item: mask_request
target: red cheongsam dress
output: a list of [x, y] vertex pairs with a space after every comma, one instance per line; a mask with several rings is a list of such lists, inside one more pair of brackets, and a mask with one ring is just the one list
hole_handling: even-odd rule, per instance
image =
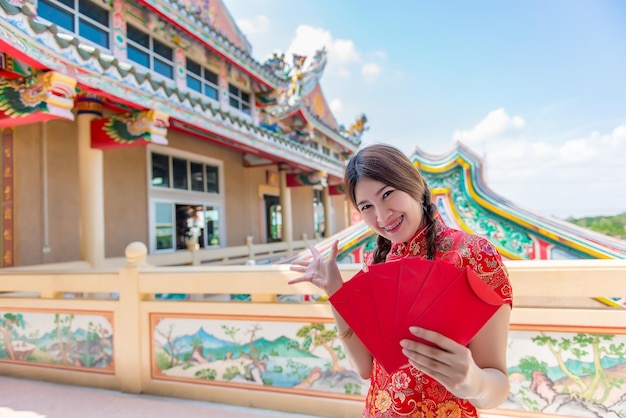
[[[398, 417], [431, 418], [472, 418], [479, 417], [477, 410], [469, 401], [458, 398], [452, 394], [436, 380], [414, 368], [409, 363], [389, 375], [374, 358], [370, 388], [367, 395], [365, 408], [362, 414], [362, 418], [393, 418]], [[436, 246], [435, 259], [444, 260], [460, 268], [470, 267], [501, 296], [504, 302], [512, 305], [512, 290], [506, 269], [496, 249], [487, 239], [449, 228], [443, 222], [438, 214], [435, 219], [436, 225]], [[423, 228], [418, 230], [408, 243], [393, 243], [386, 261], [409, 257], [427, 258], [427, 245]]]

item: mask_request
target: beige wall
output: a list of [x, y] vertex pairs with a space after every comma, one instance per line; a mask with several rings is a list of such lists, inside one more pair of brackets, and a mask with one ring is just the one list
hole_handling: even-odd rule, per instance
[[[14, 143], [15, 221], [15, 265], [20, 266], [78, 260], [80, 256], [79, 233], [79, 212], [78, 151], [75, 125], [72, 121], [55, 120], [47, 122], [20, 126], [15, 129]], [[44, 186], [47, 186], [47, 201], [44, 201]], [[44, 158], [47, 165], [47, 172], [44, 174]], [[43, 143], [44, 139], [45, 128], [45, 157]]]
[[315, 236], [314, 228], [313, 205], [313, 188], [310, 186], [290, 187], [293, 212], [293, 239], [297, 240], [301, 238], [302, 234], [306, 233], [309, 239]]
[[[46, 123], [47, 169], [47, 225], [44, 225], [44, 176], [42, 124], [30, 124], [15, 128], [14, 144], [15, 150], [15, 265], [20, 266], [80, 260], [80, 224], [78, 151], [76, 122], [55, 119]], [[277, 172], [277, 166], [244, 167], [242, 153], [226, 147], [170, 130], [168, 134], [169, 148], [215, 159], [223, 163], [224, 206], [223, 214], [226, 224], [226, 245], [231, 246], [245, 245], [247, 236], [252, 236], [255, 243], [266, 243], [263, 193], [275, 194], [278, 190], [277, 185], [267, 185], [267, 171]], [[123, 256], [126, 246], [133, 241], [140, 241], [149, 245], [148, 152], [144, 145], [103, 151], [105, 219], [105, 254], [106, 258]], [[293, 239], [299, 240], [305, 232], [309, 238], [314, 238], [313, 211], [313, 192], [310, 186], [291, 188], [293, 211]], [[344, 229], [342, 197], [333, 197], [336, 231]]]
[[146, 149], [143, 145], [103, 151], [105, 239], [105, 257], [123, 257], [126, 246], [133, 241], [140, 241], [148, 244], [147, 159]]
[[347, 204], [345, 195], [335, 195], [331, 197], [331, 202], [333, 208], [334, 218], [334, 224], [335, 228], [332, 232], [333, 234], [338, 232], [348, 227], [347, 223], [346, 210], [346, 206]]

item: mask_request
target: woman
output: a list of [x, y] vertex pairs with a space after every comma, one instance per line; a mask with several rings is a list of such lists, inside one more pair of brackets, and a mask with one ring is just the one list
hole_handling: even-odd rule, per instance
[[[505, 401], [510, 391], [506, 368], [506, 353], [512, 298], [512, 291], [506, 270], [497, 251], [486, 239], [446, 227], [431, 200], [431, 194], [422, 176], [403, 153], [390, 145], [378, 144], [361, 149], [348, 163], [344, 178], [347, 194], [367, 224], [378, 234], [377, 245], [367, 264], [376, 264], [407, 257], [444, 260], [460, 268], [469, 266], [495, 290], [505, 302], [468, 344], [463, 346], [441, 334], [430, 330], [412, 327], [409, 332], [432, 345], [406, 339], [400, 342], [407, 360], [406, 365], [390, 374], [385, 371], [337, 312], [333, 309], [339, 335], [354, 366], [362, 377], [371, 381], [362, 417], [366, 418], [399, 417], [447, 417], [464, 418], [479, 417], [477, 409], [495, 408]], [[288, 283], [311, 282], [331, 296], [342, 286], [343, 282], [336, 260], [338, 249], [335, 241], [329, 259], [324, 259], [312, 246], [313, 260], [294, 263], [290, 269], [304, 274]]]

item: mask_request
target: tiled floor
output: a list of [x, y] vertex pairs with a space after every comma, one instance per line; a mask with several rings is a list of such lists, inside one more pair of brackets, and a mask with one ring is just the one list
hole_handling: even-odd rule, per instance
[[174, 417], [201, 418], [313, 418], [312, 416], [217, 404], [207, 402], [143, 395], [130, 394], [114, 391], [13, 378], [0, 376], [0, 418], [169, 418]]

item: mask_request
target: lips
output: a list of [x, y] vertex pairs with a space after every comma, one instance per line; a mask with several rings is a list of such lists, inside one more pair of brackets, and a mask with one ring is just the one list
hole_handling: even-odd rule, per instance
[[383, 227], [383, 229], [387, 232], [391, 232], [389, 233], [395, 232], [404, 220], [404, 215], [403, 215], [397, 219], [393, 224]]

